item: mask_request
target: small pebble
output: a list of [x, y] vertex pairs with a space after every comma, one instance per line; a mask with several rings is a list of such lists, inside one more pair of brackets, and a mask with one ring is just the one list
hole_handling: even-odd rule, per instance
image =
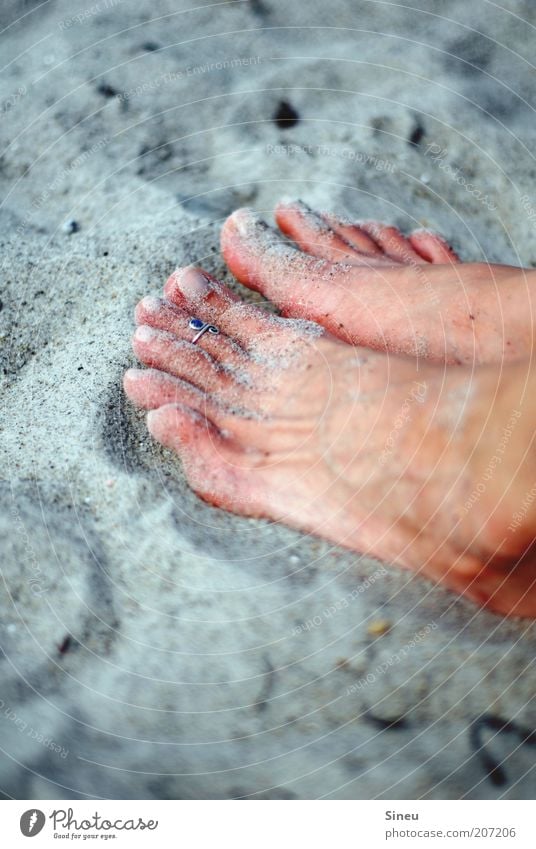
[[112, 98], [117, 96], [118, 92], [114, 87], [109, 84], [105, 82], [101, 82], [97, 88], [97, 92], [107, 98]]
[[73, 219], [69, 219], [62, 225], [62, 230], [65, 234], [70, 235], [79, 231], [80, 230], [80, 226], [77, 221]]
[[369, 636], [376, 637], [382, 636], [390, 631], [393, 624], [387, 620], [381, 619], [379, 620], [372, 620], [367, 627], [367, 632]]

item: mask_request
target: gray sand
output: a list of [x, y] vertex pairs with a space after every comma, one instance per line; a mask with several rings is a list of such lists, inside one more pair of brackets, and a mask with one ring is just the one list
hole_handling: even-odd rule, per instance
[[[4, 0], [0, 13], [3, 73], [0, 79], [2, 302], [0, 329], [2, 369], [0, 675], [0, 791], [15, 798], [531, 798], [535, 792], [535, 748], [522, 740], [536, 723], [532, 666], [536, 644], [534, 626], [486, 614], [426, 581], [269, 523], [236, 518], [201, 503], [187, 487], [178, 460], [149, 440], [142, 415], [131, 408], [120, 391], [121, 374], [133, 361], [130, 346], [133, 307], [142, 294], [157, 293], [175, 265], [196, 262], [229, 281], [217, 248], [221, 220], [238, 205], [250, 205], [268, 217], [276, 199], [285, 194], [358, 218], [381, 217], [408, 229], [426, 225], [440, 229], [465, 258], [536, 264], [532, 194], [534, 183], [534, 5], [527, 0], [508, 0], [502, 13], [492, 2], [421, 2], [423, 13], [386, 3], [259, 0], [194, 6], [184, 0], [102, 0], [94, 2]], [[280, 128], [271, 118], [287, 100], [300, 121]], [[380, 618], [392, 624], [384, 636], [370, 636], [368, 626]]]

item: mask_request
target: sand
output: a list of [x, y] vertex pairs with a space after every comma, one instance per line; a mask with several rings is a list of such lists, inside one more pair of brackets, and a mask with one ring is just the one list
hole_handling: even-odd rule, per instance
[[158, 294], [167, 276], [179, 264], [198, 263], [229, 282], [218, 249], [220, 223], [235, 207], [248, 204], [267, 217], [282, 194], [358, 218], [381, 217], [405, 228], [438, 227], [464, 258], [536, 265], [533, 203], [534, 5], [507, 0], [504, 12], [491, 2], [421, 2], [421, 12], [387, 3], [258, 0], [195, 5], [183, 0], [112, 0], [40, 3], [6, 0], [0, 12], [3, 72], [0, 81], [1, 364], [3, 371], [1, 412], [0, 791], [14, 798], [532, 798], [535, 792], [534, 747], [523, 741], [536, 722], [533, 669], [536, 631], [528, 621], [504, 621], [414, 576], [267, 522], [240, 519], [201, 503], [187, 487], [179, 462], [147, 437], [143, 416], [123, 398], [120, 377], [134, 361], [130, 347], [134, 304], [144, 294]]

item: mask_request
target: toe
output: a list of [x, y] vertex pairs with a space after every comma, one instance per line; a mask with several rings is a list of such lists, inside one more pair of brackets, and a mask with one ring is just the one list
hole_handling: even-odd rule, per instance
[[459, 257], [443, 238], [437, 234], [426, 230], [416, 230], [409, 237], [412, 247], [428, 262], [437, 264], [454, 263], [460, 262]]
[[182, 404], [170, 404], [148, 413], [147, 422], [149, 431], [158, 442], [177, 453], [182, 461], [188, 481], [197, 494], [210, 503], [246, 515], [257, 515], [259, 511], [255, 480], [252, 470], [256, 459], [255, 452], [244, 452], [239, 444], [231, 436], [224, 436], [209, 418]]
[[358, 251], [378, 258], [384, 257], [384, 253], [382, 249], [372, 237], [355, 222], [346, 221], [335, 215], [328, 213], [322, 213], [322, 217], [330, 227], [348, 242]]
[[134, 404], [142, 409], [153, 410], [172, 404], [180, 404], [208, 417], [223, 431], [231, 431], [245, 443], [256, 444], [255, 422], [259, 420], [259, 415], [252, 416], [249, 410], [239, 410], [218, 402], [211, 396], [184, 380], [155, 369], [139, 369], [131, 368], [126, 371], [123, 381], [125, 393]]
[[152, 368], [142, 369], [131, 368], [126, 371], [123, 380], [123, 384], [125, 392], [129, 398], [136, 406], [149, 410], [156, 409], [167, 404], [178, 403], [185, 404], [196, 410], [204, 411], [209, 403], [207, 395], [189, 383], [164, 372]]
[[266, 311], [256, 307], [247, 305], [235, 295], [232, 291], [202, 269], [191, 267], [177, 268], [165, 284], [164, 293], [174, 304], [180, 306], [185, 314], [195, 316], [206, 322], [212, 322], [224, 332], [230, 331], [232, 336], [238, 342], [247, 346], [249, 341], [265, 328], [271, 317]]
[[215, 361], [207, 351], [189, 342], [177, 339], [173, 334], [155, 329], [146, 325], [141, 325], [136, 329], [132, 343], [134, 352], [140, 361], [146, 365], [185, 380], [203, 390], [221, 393], [229, 389], [233, 382], [230, 371]]
[[178, 267], [168, 279], [164, 287], [164, 296], [176, 306], [187, 311], [203, 308], [206, 315], [214, 319], [219, 317], [235, 304], [240, 303], [240, 299], [231, 290], [219, 283], [214, 277], [204, 270], [194, 266]]
[[414, 263], [423, 264], [425, 261], [421, 255], [417, 253], [408, 239], [402, 235], [396, 227], [383, 224], [375, 221], [361, 222], [361, 228], [373, 238], [388, 257], [400, 263], [406, 264], [410, 264]]
[[334, 262], [347, 262], [360, 264], [363, 258], [355, 248], [344, 238], [335, 232], [331, 226], [318, 214], [301, 201], [287, 204], [281, 203], [276, 207], [275, 217], [280, 230], [294, 241], [301, 250], [318, 257]]
[[337, 284], [347, 284], [350, 273], [353, 281], [368, 270], [341, 263], [335, 264], [323, 259], [313, 257], [289, 245], [280, 235], [270, 228], [248, 209], [241, 209], [232, 214], [226, 221], [222, 230], [221, 243], [223, 256], [231, 271], [238, 280], [250, 288], [261, 292], [286, 314], [316, 320], [322, 323], [324, 314], [335, 312], [343, 296]]

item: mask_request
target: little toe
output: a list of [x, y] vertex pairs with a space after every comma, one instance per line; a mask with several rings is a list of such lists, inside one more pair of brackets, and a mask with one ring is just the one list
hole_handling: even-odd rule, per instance
[[199, 496], [211, 504], [246, 515], [259, 515], [257, 488], [251, 471], [256, 459], [256, 452], [244, 451], [241, 445], [232, 436], [225, 436], [213, 422], [205, 416], [183, 404], [168, 404], [148, 413], [147, 422], [149, 431], [156, 440], [179, 455], [190, 485]]
[[398, 262], [405, 264], [410, 264], [415, 263], [422, 264], [427, 261], [418, 253], [414, 249], [410, 241], [404, 236], [400, 232], [396, 227], [378, 222], [374, 221], [361, 222], [361, 228], [373, 238], [381, 248], [387, 256]]
[[334, 262], [347, 262], [361, 264], [364, 258], [358, 252], [346, 239], [341, 236], [317, 213], [301, 201], [290, 203], [279, 203], [276, 208], [275, 215], [276, 221], [281, 231], [295, 242], [301, 250], [318, 257]]
[[416, 230], [409, 237], [412, 246], [427, 262], [437, 264], [444, 264], [459, 263], [460, 259], [456, 253], [441, 236], [433, 232], [426, 230]]

